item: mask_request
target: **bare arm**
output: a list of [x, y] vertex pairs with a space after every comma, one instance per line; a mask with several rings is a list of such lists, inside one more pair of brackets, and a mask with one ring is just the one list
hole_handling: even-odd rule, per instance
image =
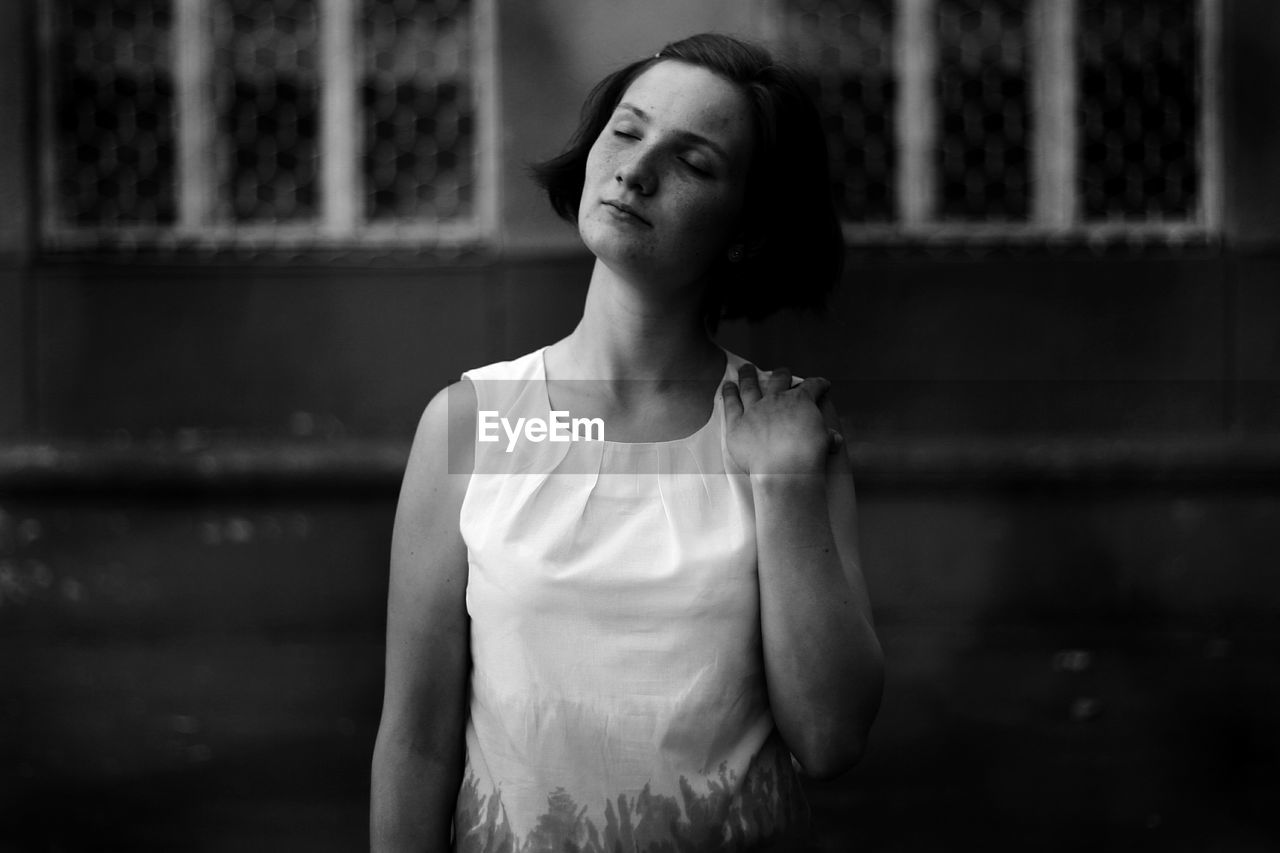
[[775, 721], [806, 773], [821, 778], [835, 776], [852, 766], [860, 757], [879, 706], [883, 682], [883, 657], [872, 623], [869, 603], [857, 555], [852, 477], [843, 447], [834, 456], [826, 476], [753, 477], [758, 543], [762, 630], [768, 691]]
[[879, 706], [883, 683], [883, 655], [873, 627], [870, 605], [858, 555], [855, 500], [851, 468], [843, 446], [828, 454], [827, 424], [839, 422], [826, 399], [821, 411], [800, 387], [819, 388], [818, 397], [825, 393], [825, 382], [815, 379], [787, 392], [793, 397], [784, 404], [769, 398], [790, 388], [789, 373], [776, 371], [762, 399], [752, 376], [742, 380], [742, 397], [748, 411], [764, 398], [755, 429], [754, 454], [744, 449], [755, 503], [764, 663], [771, 706], [779, 730], [807, 774], [827, 778], [845, 771], [859, 759]]
[[[459, 531], [459, 513], [472, 466], [475, 402], [474, 386], [464, 380], [437, 394], [426, 408], [415, 437], [400, 494], [393, 532], [389, 591], [384, 705], [373, 758], [371, 794], [371, 845], [373, 852], [449, 850], [452, 819], [463, 771], [470, 662], [469, 629], [465, 597], [468, 564], [466, 550]], [[469, 439], [452, 443], [458, 449], [451, 463], [449, 433]]]

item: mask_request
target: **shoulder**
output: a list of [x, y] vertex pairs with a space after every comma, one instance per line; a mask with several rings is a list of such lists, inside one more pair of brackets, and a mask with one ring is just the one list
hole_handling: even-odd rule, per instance
[[[733, 381], [737, 380], [741, 367], [748, 365], [755, 368], [761, 381], [767, 379], [780, 369], [787, 369], [785, 365], [778, 365], [768, 368], [763, 367], [753, 360], [724, 349], [727, 359], [727, 368], [728, 378]], [[801, 383], [804, 377], [792, 375], [792, 387]]]
[[473, 439], [475, 430], [477, 399], [475, 386], [470, 379], [463, 378], [438, 391], [427, 404], [419, 420], [410, 452], [405, 481], [427, 477], [452, 474], [469, 474], [473, 465]]
[[507, 411], [529, 386], [545, 376], [543, 347], [513, 359], [495, 362], [464, 371], [461, 375], [462, 379], [469, 381], [472, 390], [471, 409], [500, 410]]
[[475, 420], [476, 394], [474, 382], [469, 378], [464, 378], [452, 383], [435, 394], [427, 404], [420, 418], [415, 443], [425, 438], [440, 438], [443, 431], [458, 425], [464, 425]]
[[542, 370], [543, 347], [512, 359], [494, 362], [464, 371], [461, 377], [474, 381], [531, 379]]

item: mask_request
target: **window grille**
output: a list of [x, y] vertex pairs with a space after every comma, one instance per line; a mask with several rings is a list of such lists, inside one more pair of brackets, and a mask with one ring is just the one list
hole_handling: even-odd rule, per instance
[[1220, 193], [1217, 86], [1218, 0], [772, 0], [769, 19], [782, 48], [816, 72], [820, 104], [827, 125], [835, 196], [851, 240], [875, 240], [908, 237], [1154, 238], [1172, 241], [1207, 238], [1217, 227]]
[[43, 7], [44, 193], [43, 240], [49, 248], [144, 246], [246, 246], [254, 248], [363, 245], [455, 246], [482, 242], [493, 230], [494, 200], [492, 0], [56, 0]]

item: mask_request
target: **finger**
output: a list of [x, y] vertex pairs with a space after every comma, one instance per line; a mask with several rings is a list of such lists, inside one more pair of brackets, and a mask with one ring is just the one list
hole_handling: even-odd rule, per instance
[[841, 431], [841, 423], [839, 415], [832, 400], [832, 396], [829, 392], [823, 396], [819, 403], [819, 407], [824, 419], [826, 426], [837, 431]]
[[790, 370], [785, 367], [780, 367], [773, 370], [765, 381], [762, 391], [767, 394], [778, 393], [788, 390], [792, 384], [792, 375]]
[[842, 433], [837, 429], [828, 427], [828, 453], [833, 454], [838, 452], [843, 448], [844, 440]]
[[727, 423], [733, 423], [743, 414], [743, 405], [737, 385], [731, 381], [726, 381], [721, 389]]
[[822, 377], [808, 377], [797, 386], [800, 390], [808, 394], [813, 401], [820, 406], [830, 388], [830, 382]]
[[738, 383], [743, 404], [757, 402], [762, 396], [757, 370], [754, 365], [748, 363], [742, 365], [739, 370], [739, 378]]

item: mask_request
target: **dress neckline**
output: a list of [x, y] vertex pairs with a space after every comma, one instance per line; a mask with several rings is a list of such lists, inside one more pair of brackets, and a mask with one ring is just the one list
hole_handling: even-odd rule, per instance
[[[713, 396], [711, 413], [706, 422], [695, 431], [685, 436], [661, 441], [626, 442], [604, 439], [602, 443], [607, 448], [650, 448], [671, 447], [693, 442], [714, 427], [720, 415], [722, 404], [721, 389], [725, 381], [730, 380], [734, 357], [722, 346], [715, 344], [725, 357], [725, 366]], [[537, 372], [536, 379], [540, 381], [542, 392], [542, 401], [549, 413], [553, 407], [550, 400], [549, 382], [544, 355], [550, 344], [541, 347], [537, 352]]]

